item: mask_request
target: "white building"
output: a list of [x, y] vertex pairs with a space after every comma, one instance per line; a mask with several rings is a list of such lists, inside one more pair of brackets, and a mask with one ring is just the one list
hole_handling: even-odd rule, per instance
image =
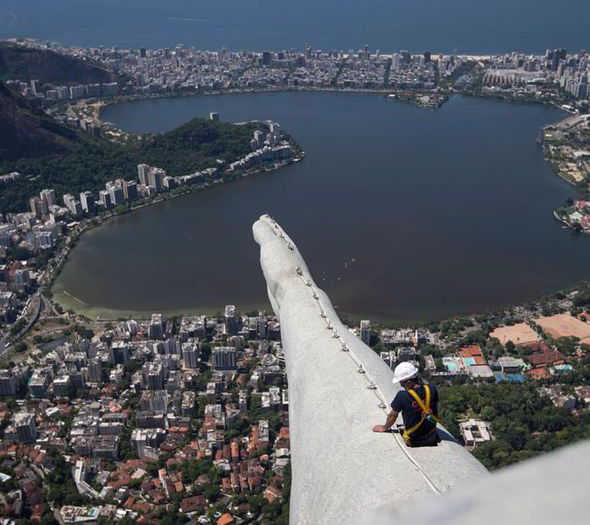
[[466, 421], [460, 422], [459, 425], [462, 436], [466, 446], [475, 448], [479, 444], [492, 440], [493, 438], [489, 423], [479, 420], [469, 419]]

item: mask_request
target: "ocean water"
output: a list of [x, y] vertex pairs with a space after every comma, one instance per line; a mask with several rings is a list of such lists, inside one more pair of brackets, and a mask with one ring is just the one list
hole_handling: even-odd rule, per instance
[[310, 42], [314, 48], [333, 49], [357, 49], [365, 44], [385, 52], [407, 49], [416, 52], [427, 50], [444, 52], [491, 53], [516, 51], [542, 52], [549, 47], [563, 47], [573, 50], [588, 47], [588, 22], [590, 18], [590, 2], [586, 0], [475, 0], [169, 0], [165, 2], [158, 0], [1, 0], [0, 5], [0, 38], [29, 37], [80, 46], [169, 47], [179, 43], [204, 49], [217, 49], [224, 46], [231, 50], [248, 49], [303, 49], [304, 42]]

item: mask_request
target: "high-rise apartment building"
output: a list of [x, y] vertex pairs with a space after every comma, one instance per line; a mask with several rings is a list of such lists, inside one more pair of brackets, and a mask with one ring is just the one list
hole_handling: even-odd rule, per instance
[[51, 189], [45, 189], [40, 192], [40, 196], [43, 201], [45, 202], [48, 208], [56, 204], [56, 195], [55, 190]]
[[215, 370], [226, 371], [237, 370], [236, 357], [236, 350], [231, 347], [218, 347], [213, 350], [213, 367]]
[[35, 441], [37, 437], [35, 418], [34, 414], [24, 412], [20, 412], [15, 415], [14, 422], [17, 438], [20, 443], [31, 443]]
[[183, 346], [182, 357], [183, 355], [183, 363], [185, 368], [195, 369], [198, 368], [198, 361], [199, 353], [198, 349], [196, 345], [191, 343], [184, 343]]
[[139, 164], [137, 168], [138, 170], [138, 176], [139, 180], [142, 185], [147, 186], [149, 185], [149, 181], [148, 174], [149, 174], [150, 166], [146, 164]]
[[360, 340], [368, 346], [370, 345], [371, 329], [371, 325], [369, 320], [361, 320], [360, 325]]
[[152, 314], [150, 323], [148, 329], [148, 337], [151, 339], [161, 339], [164, 334], [164, 329], [162, 317], [162, 314], [156, 313]]
[[77, 217], [81, 215], [82, 211], [82, 207], [80, 201], [76, 199], [73, 195], [69, 194], [64, 194], [63, 199], [65, 205], [73, 217]]
[[225, 323], [226, 335], [237, 335], [239, 330], [239, 326], [238, 319], [235, 314], [235, 305], [226, 305], [224, 317]]
[[124, 194], [124, 199], [130, 201], [136, 200], [138, 198], [138, 194], [137, 183], [133, 181], [122, 181], [122, 186]]
[[260, 313], [256, 320], [257, 335], [259, 339], [268, 339], [268, 320], [266, 314]]
[[145, 369], [145, 377], [147, 388], [150, 390], [163, 390], [164, 376], [164, 371], [163, 367], [161, 363], [148, 363]]
[[41, 218], [44, 215], [43, 210], [43, 202], [41, 198], [39, 197], [32, 197], [30, 200], [30, 205], [31, 211], [37, 218]]
[[113, 341], [111, 348], [111, 355], [113, 363], [118, 364], [124, 364], [128, 363], [129, 359], [129, 348], [128, 344], [124, 341]]
[[116, 206], [124, 203], [124, 191], [122, 187], [118, 185], [111, 185], [109, 189], [109, 193], [112, 205]]
[[97, 359], [93, 359], [88, 363], [87, 376], [87, 380], [90, 382], [101, 382], [103, 379], [103, 374], [102, 363]]
[[99, 193], [99, 199], [105, 210], [110, 208], [112, 204], [111, 199], [109, 192], [105, 190], [101, 190]]
[[155, 189], [156, 192], [161, 192], [163, 188], [164, 177], [166, 176], [166, 171], [159, 168], [150, 168], [148, 175], [148, 180], [149, 184], [148, 185]]
[[66, 208], [71, 212], [74, 205], [75, 200], [76, 200], [74, 196], [70, 194], [65, 194], [63, 197], [63, 201]]
[[0, 370], [0, 396], [15, 396], [17, 392], [19, 384], [19, 378], [15, 374], [8, 370]]
[[95, 213], [96, 208], [94, 195], [88, 191], [80, 193], [80, 200], [82, 208], [85, 213], [90, 215]]

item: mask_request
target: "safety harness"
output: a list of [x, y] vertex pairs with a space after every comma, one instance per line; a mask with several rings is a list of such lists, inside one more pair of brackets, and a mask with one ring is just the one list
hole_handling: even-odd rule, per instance
[[[403, 438], [406, 444], [409, 445], [411, 441], [411, 434], [418, 430], [423, 423], [427, 420], [434, 423], [440, 422], [439, 418], [435, 416], [430, 407], [431, 397], [430, 389], [428, 385], [423, 385], [425, 390], [425, 400], [423, 401], [417, 393], [412, 388], [406, 391], [413, 397], [420, 408], [421, 408], [422, 412], [420, 421], [415, 425], [410, 428], [405, 430], [403, 434]], [[435, 427], [428, 435], [436, 430], [436, 425]]]

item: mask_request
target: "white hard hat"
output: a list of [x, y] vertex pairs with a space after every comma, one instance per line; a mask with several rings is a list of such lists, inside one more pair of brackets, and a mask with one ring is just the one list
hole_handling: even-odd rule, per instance
[[403, 362], [396, 366], [394, 373], [394, 377], [392, 381], [395, 384], [400, 382], [414, 378], [418, 375], [419, 371], [414, 365], [408, 362]]

